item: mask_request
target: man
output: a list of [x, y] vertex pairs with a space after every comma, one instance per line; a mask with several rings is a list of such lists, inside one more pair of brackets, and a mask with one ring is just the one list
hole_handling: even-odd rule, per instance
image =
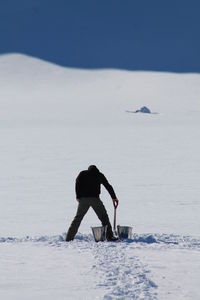
[[66, 237], [66, 241], [70, 241], [74, 239], [79, 227], [82, 220], [85, 215], [90, 207], [91, 206], [94, 210], [101, 222], [103, 226], [107, 226], [107, 240], [111, 241], [116, 239], [113, 235], [112, 227], [111, 226], [108, 215], [103, 203], [99, 197], [101, 191], [100, 187], [102, 183], [109, 193], [112, 199], [114, 207], [117, 208], [118, 204], [118, 200], [115, 194], [113, 187], [109, 183], [104, 175], [98, 170], [96, 166], [92, 165], [88, 167], [88, 170], [81, 171], [76, 180], [76, 184], [75, 188], [76, 192], [76, 196], [78, 203], [78, 207], [76, 215], [70, 226]]

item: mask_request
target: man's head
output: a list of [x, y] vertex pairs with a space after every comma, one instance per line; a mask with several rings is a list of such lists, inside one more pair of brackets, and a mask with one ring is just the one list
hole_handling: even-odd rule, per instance
[[94, 165], [90, 165], [88, 168], [88, 171], [92, 173], [99, 173], [99, 172], [98, 168]]

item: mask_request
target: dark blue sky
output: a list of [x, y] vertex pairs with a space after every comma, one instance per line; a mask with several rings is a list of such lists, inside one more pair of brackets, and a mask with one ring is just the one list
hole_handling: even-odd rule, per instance
[[0, 0], [0, 54], [6, 53], [17, 52], [35, 56], [60, 65], [81, 68], [116, 68], [134, 70], [145, 70], [187, 72], [200, 72], [200, 1], [194, 0], [88, 0]]

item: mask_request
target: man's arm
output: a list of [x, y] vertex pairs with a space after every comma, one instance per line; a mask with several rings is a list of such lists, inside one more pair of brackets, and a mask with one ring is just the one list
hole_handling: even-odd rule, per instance
[[79, 203], [80, 196], [81, 186], [81, 178], [82, 172], [81, 172], [76, 179], [75, 186], [75, 188], [76, 198]]
[[101, 182], [109, 193], [113, 201], [113, 204], [116, 209], [118, 205], [119, 200], [118, 202], [118, 200], [115, 193], [113, 188], [109, 183], [105, 176], [102, 173], [101, 176]]

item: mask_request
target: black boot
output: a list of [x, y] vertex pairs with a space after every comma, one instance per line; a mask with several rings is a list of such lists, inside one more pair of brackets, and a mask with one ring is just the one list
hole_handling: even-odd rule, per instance
[[111, 236], [113, 237], [107, 237], [107, 241], [112, 241], [110, 242], [114, 241], [118, 241], [120, 239], [117, 237]]

